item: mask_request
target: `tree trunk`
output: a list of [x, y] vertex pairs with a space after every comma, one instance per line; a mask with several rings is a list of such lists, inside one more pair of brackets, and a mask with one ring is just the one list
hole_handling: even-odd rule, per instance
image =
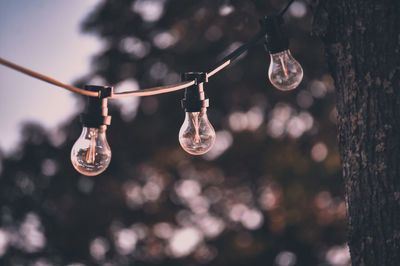
[[314, 2], [315, 12], [313, 32], [322, 38], [325, 44], [327, 60], [333, 77], [335, 81], [338, 113], [338, 135], [347, 207], [348, 231], [348, 242], [353, 266], [364, 265], [400, 265], [400, 0], [322, 0]]

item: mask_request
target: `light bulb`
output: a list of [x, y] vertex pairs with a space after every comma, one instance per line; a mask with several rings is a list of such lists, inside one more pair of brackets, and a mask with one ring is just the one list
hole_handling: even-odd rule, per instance
[[213, 127], [209, 121], [206, 112], [206, 108], [201, 108], [201, 112], [186, 112], [184, 121], [181, 127], [179, 134], [179, 141], [183, 149], [187, 152], [193, 155], [201, 155], [209, 151], [212, 147], [215, 141], [216, 136], [215, 131]]
[[105, 132], [107, 127], [103, 125], [98, 128], [90, 127], [84, 127], [80, 136], [73, 146], [71, 152], [71, 160], [74, 167], [78, 172], [84, 175], [90, 176], [94, 176], [99, 174], [106, 170], [111, 160], [111, 150], [107, 141]]
[[268, 73], [269, 78], [271, 83], [278, 89], [284, 91], [293, 90], [299, 85], [302, 80], [303, 76], [303, 71], [301, 65], [294, 59], [289, 50], [285, 50], [277, 53], [270, 54], [271, 60]]

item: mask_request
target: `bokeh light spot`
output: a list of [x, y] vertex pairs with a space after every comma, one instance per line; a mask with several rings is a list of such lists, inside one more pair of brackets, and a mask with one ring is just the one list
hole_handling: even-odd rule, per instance
[[6, 253], [9, 241], [9, 236], [8, 232], [2, 229], [0, 229], [0, 257], [1, 257]]
[[39, 218], [37, 214], [31, 212], [26, 215], [25, 219], [21, 225], [19, 231], [20, 239], [19, 237], [18, 245], [26, 251], [30, 253], [36, 252], [40, 250], [45, 247], [46, 243], [46, 239], [44, 235], [42, 226]]
[[310, 90], [313, 97], [317, 98], [321, 98], [325, 97], [326, 93], [327, 93], [328, 89], [325, 83], [319, 80], [314, 80], [310, 83], [309, 87], [309, 91]]
[[103, 260], [105, 257], [106, 252], [109, 250], [109, 245], [108, 241], [105, 238], [101, 237], [97, 237], [99, 238], [95, 238], [90, 244], [89, 250], [92, 257], [97, 260]]
[[160, 238], [163, 239], [168, 239], [172, 236], [173, 232], [173, 229], [171, 225], [167, 223], [163, 222], [162, 223], [158, 223], [154, 225], [153, 230], [155, 235]]
[[275, 259], [275, 263], [279, 266], [291, 266], [295, 265], [297, 258], [297, 256], [292, 252], [286, 251], [282, 251], [277, 255]]
[[220, 6], [219, 10], [219, 14], [222, 16], [226, 16], [232, 13], [233, 11], [234, 13], [235, 8], [231, 5], [223, 4], [225, 5]]
[[169, 249], [173, 257], [183, 257], [188, 255], [194, 251], [198, 244], [202, 241], [203, 237], [201, 231], [194, 227], [188, 227], [180, 229], [175, 231], [169, 242]]
[[151, 48], [149, 43], [141, 41], [139, 38], [133, 37], [127, 37], [121, 40], [121, 50], [127, 53], [132, 54], [138, 58], [142, 58], [149, 54]]
[[116, 237], [115, 242], [118, 252], [123, 255], [126, 255], [132, 252], [136, 247], [136, 246], [138, 239], [137, 235], [134, 230], [126, 228], [120, 230], [116, 233]]
[[289, 8], [289, 12], [292, 16], [297, 18], [301, 18], [305, 16], [307, 12], [307, 8], [305, 4], [301, 1], [296, 1], [292, 3], [292, 4]]
[[[121, 115], [124, 121], [129, 122], [136, 116], [137, 111], [140, 101], [140, 97], [128, 97], [126, 98], [122, 98], [116, 99], [112, 102], [119, 106], [121, 113]], [[115, 90], [116, 92], [135, 91], [139, 89], [139, 85], [136, 79], [131, 78], [126, 80], [125, 80], [118, 84]]]
[[188, 199], [193, 198], [199, 195], [201, 191], [201, 187], [198, 181], [194, 180], [185, 180], [178, 185], [177, 186], [175, 190], [178, 195], [179, 196], [185, 199]]
[[170, 32], [167, 31], [156, 34], [153, 38], [153, 42], [156, 47], [160, 49], [164, 49], [168, 48], [176, 43], [177, 39], [171, 32]]
[[312, 159], [317, 162], [321, 162], [325, 160], [328, 154], [328, 149], [325, 143], [321, 142], [318, 142], [312, 147], [311, 154]]
[[233, 137], [232, 135], [229, 131], [223, 130], [216, 132], [216, 139], [214, 145], [209, 152], [208, 152], [202, 156], [204, 159], [209, 160], [213, 160], [217, 158], [223, 154], [232, 144], [233, 142]]
[[241, 221], [244, 227], [245, 227], [250, 230], [254, 230], [257, 229], [261, 227], [263, 223], [263, 216], [261, 212], [255, 209], [246, 209], [241, 217]]
[[51, 159], [45, 159], [42, 164], [42, 173], [47, 176], [54, 176], [57, 171], [58, 167], [55, 161]]
[[325, 259], [333, 266], [339, 266], [350, 265], [350, 255], [348, 246], [346, 244], [342, 246], [334, 246], [330, 248], [327, 252], [325, 256]]
[[138, 0], [133, 3], [132, 7], [133, 11], [137, 12], [142, 18], [144, 21], [149, 22], [154, 22], [158, 20], [162, 17], [164, 10], [164, 8], [165, 0]]

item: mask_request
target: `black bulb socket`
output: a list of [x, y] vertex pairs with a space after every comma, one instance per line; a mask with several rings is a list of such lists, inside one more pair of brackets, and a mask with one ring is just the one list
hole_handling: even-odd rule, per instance
[[284, 51], [289, 49], [289, 41], [288, 39], [281, 29], [281, 26], [284, 22], [282, 16], [269, 16], [264, 18], [261, 22], [262, 26], [266, 28], [265, 42], [264, 44], [267, 51], [271, 54], [273, 54]]
[[113, 92], [113, 87], [105, 86], [86, 85], [83, 89], [90, 91], [99, 92], [99, 97], [93, 97], [87, 96], [87, 101], [84, 113], [80, 117], [82, 125], [85, 127], [98, 128], [102, 126], [107, 125], [106, 126], [111, 124], [111, 116], [108, 116], [107, 97], [111, 96]]
[[200, 112], [202, 108], [207, 108], [209, 105], [209, 99], [205, 99], [205, 93], [203, 89], [203, 84], [208, 81], [207, 78], [207, 74], [203, 72], [189, 72], [181, 74], [181, 81], [190, 81], [195, 80], [195, 84], [185, 89], [184, 95], [184, 99], [181, 100], [181, 104], [183, 109], [187, 112]]

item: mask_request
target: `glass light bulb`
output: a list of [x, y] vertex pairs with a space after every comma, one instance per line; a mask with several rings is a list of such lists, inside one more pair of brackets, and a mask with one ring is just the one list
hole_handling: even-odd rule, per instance
[[299, 85], [302, 80], [303, 76], [303, 71], [301, 65], [294, 59], [289, 50], [286, 50], [281, 52], [275, 53], [270, 55], [271, 61], [269, 68], [268, 75], [271, 83], [279, 90], [286, 91], [294, 89]]
[[209, 151], [212, 147], [215, 141], [216, 136], [215, 131], [213, 127], [209, 121], [206, 112], [206, 108], [202, 108], [201, 112], [186, 112], [184, 121], [181, 127], [179, 134], [179, 141], [183, 149], [187, 152], [193, 155], [201, 155]]
[[78, 172], [84, 175], [90, 176], [94, 176], [99, 174], [106, 170], [110, 162], [111, 158], [111, 150], [107, 141], [105, 132], [106, 130], [106, 126], [100, 126], [100, 128], [96, 128], [84, 127], [80, 136], [73, 146], [71, 152], [71, 160], [74, 167]]

